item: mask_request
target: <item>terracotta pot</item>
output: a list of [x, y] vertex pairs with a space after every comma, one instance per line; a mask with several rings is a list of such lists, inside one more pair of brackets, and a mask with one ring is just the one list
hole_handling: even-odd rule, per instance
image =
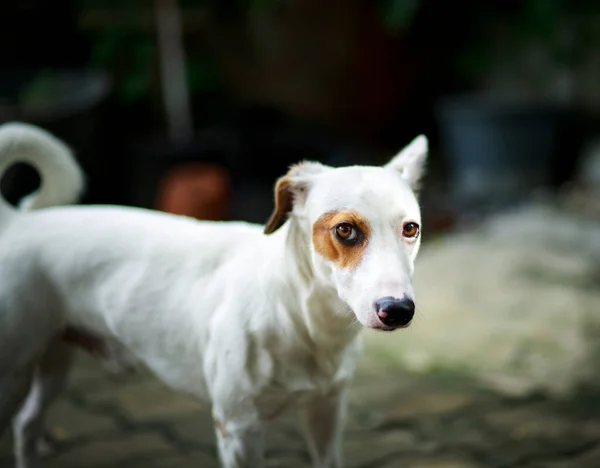
[[229, 175], [227, 171], [213, 164], [198, 162], [180, 163], [169, 171], [162, 180], [159, 188], [156, 205], [157, 209], [166, 212], [193, 217], [204, 220], [224, 220], [228, 218], [232, 188]]

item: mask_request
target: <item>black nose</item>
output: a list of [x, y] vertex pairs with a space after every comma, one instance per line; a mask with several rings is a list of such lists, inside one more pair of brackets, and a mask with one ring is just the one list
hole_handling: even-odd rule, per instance
[[398, 327], [406, 325], [412, 320], [415, 310], [415, 305], [414, 301], [408, 298], [398, 299], [391, 297], [385, 297], [376, 301], [375, 304], [376, 311], [379, 318], [384, 325], [391, 327]]

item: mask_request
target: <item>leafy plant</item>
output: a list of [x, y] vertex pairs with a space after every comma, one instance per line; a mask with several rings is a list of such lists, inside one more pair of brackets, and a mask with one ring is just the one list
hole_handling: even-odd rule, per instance
[[409, 28], [417, 12], [419, 5], [419, 0], [379, 0], [378, 5], [381, 19], [385, 27], [389, 30], [395, 32], [405, 30]]
[[[157, 66], [158, 54], [156, 31], [152, 28], [146, 28], [123, 21], [91, 32], [92, 46], [90, 66], [111, 70], [115, 78], [116, 93], [125, 104], [133, 103], [147, 96], [152, 88]], [[218, 88], [221, 82], [217, 67], [208, 56], [202, 53], [187, 51], [186, 71], [191, 93]], [[153, 21], [154, 13], [154, 2], [145, 0], [80, 0], [80, 10], [104, 9], [108, 11], [122, 12], [123, 17], [132, 17], [139, 16]], [[207, 2], [201, 1], [181, 2], [185, 5], [200, 6]]]
[[[90, 32], [92, 41], [91, 66], [111, 70], [115, 79], [115, 91], [122, 101], [127, 104], [133, 103], [147, 96], [151, 91], [155, 75], [158, 50], [155, 31], [151, 28], [147, 29], [121, 21]], [[211, 58], [201, 51], [187, 51], [186, 61], [188, 85], [192, 94], [208, 90], [218, 89], [222, 83], [218, 68]], [[409, 28], [419, 5], [419, 0], [377, 0], [377, 6], [384, 26], [389, 30], [395, 32]], [[121, 19], [134, 17], [139, 15], [152, 21], [154, 13], [154, 2], [146, 0], [79, 0], [80, 11], [90, 11], [102, 9], [121, 13]], [[250, 9], [274, 7], [285, 0], [240, 0], [242, 8], [246, 11]], [[209, 7], [219, 0], [180, 0], [181, 8], [191, 7], [196, 8]]]

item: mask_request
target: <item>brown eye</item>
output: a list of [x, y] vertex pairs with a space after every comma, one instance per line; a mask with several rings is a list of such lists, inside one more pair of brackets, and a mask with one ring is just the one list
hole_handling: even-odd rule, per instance
[[338, 238], [343, 241], [348, 242], [358, 241], [358, 235], [357, 231], [352, 224], [348, 223], [339, 223], [335, 228], [335, 232]]
[[404, 237], [409, 238], [414, 238], [418, 237], [420, 230], [419, 225], [413, 222], [409, 222], [404, 225], [402, 233]]

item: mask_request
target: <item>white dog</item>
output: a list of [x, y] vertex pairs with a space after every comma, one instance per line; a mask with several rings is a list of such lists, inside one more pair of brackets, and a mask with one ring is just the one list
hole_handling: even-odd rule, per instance
[[0, 204], [0, 431], [10, 424], [20, 402], [24, 402], [14, 420], [16, 465], [21, 468], [39, 467], [36, 443], [42, 431], [45, 410], [61, 388], [68, 370], [70, 351], [76, 343], [101, 358], [124, 363], [141, 362], [170, 387], [211, 403], [222, 466], [229, 467], [263, 467], [263, 423], [291, 408], [300, 407], [305, 417], [308, 444], [316, 467], [342, 467], [341, 440], [347, 390], [355, 368], [361, 326], [388, 331], [409, 326], [415, 310], [411, 276], [420, 241], [420, 209], [413, 191], [421, 176], [427, 152], [427, 138], [419, 136], [384, 167], [360, 166], [333, 168], [309, 161], [294, 166], [275, 185], [275, 209], [266, 227], [237, 222], [203, 222], [179, 216], [133, 208], [101, 206], [48, 207], [75, 202], [83, 188], [83, 178], [67, 147], [37, 127], [13, 123], [0, 127], [0, 171], [16, 161], [26, 161], [37, 168], [44, 182], [17, 211], [2, 200]]

